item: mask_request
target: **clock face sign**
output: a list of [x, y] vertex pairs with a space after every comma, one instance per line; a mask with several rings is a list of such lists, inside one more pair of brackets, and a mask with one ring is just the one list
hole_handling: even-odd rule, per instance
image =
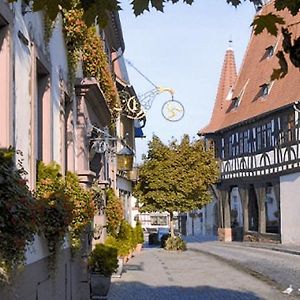
[[163, 106], [161, 111], [163, 116], [166, 120], [175, 122], [180, 120], [183, 118], [184, 114], [184, 108], [182, 104], [179, 101], [175, 100], [170, 100], [166, 102], [165, 102]]

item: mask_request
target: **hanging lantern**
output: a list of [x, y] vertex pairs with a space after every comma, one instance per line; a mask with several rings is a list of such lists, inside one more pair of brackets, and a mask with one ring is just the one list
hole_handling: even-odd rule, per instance
[[117, 154], [117, 169], [120, 171], [128, 171], [132, 170], [133, 166], [133, 160], [134, 154], [132, 150], [127, 146], [126, 146], [120, 150]]

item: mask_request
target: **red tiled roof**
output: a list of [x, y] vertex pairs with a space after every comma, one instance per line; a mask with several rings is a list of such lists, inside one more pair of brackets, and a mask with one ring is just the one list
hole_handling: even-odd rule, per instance
[[[282, 79], [272, 82], [269, 94], [263, 97], [261, 93], [261, 86], [270, 82], [270, 78], [274, 68], [279, 68], [278, 59], [275, 54], [283, 48], [281, 46], [283, 37], [280, 29], [277, 37], [271, 35], [266, 32], [258, 35], [251, 34], [250, 40], [239, 75], [234, 86], [233, 98], [241, 96], [240, 103], [237, 108], [232, 108], [232, 100], [226, 100], [226, 95], [220, 95], [220, 89], [223, 73], [222, 74], [215, 104], [211, 119], [210, 124], [199, 132], [202, 134], [212, 133], [218, 131], [260, 115], [267, 113], [292, 103], [300, 99], [300, 73], [298, 69], [291, 65], [287, 56], [289, 70], [287, 75]], [[260, 14], [265, 14], [272, 12], [282, 16], [285, 19], [286, 25], [292, 33], [292, 39], [300, 35], [300, 14], [293, 16], [286, 10], [278, 12], [274, 9], [273, 1], [263, 7]], [[266, 54], [266, 47], [275, 46], [274, 56], [269, 57]], [[221, 100], [217, 97], [223, 97]], [[222, 107], [219, 103], [223, 103]]]
[[206, 133], [215, 131], [218, 127], [217, 125], [224, 119], [225, 113], [228, 108], [230, 104], [226, 99], [229, 93], [232, 89], [237, 77], [236, 66], [235, 62], [234, 53], [232, 49], [228, 48], [226, 52], [221, 73], [217, 94], [214, 107], [211, 118], [210, 123], [206, 127], [201, 130], [201, 133]]

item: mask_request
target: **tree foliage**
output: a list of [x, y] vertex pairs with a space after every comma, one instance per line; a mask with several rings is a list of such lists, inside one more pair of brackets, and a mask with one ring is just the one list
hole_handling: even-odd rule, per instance
[[186, 134], [179, 143], [175, 140], [166, 145], [155, 135], [150, 142], [147, 156], [143, 158], [143, 163], [140, 168], [139, 173], [139, 180], [134, 192], [136, 196], [142, 205], [142, 210], [150, 212], [153, 211], [168, 211], [171, 215], [174, 211], [183, 212], [190, 211], [201, 207], [210, 201], [209, 185], [215, 182], [218, 177], [218, 167], [212, 150], [206, 150], [202, 141], [191, 141]]

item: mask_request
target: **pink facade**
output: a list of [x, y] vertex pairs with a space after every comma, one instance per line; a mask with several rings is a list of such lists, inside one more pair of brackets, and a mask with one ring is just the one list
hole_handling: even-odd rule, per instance
[[[44, 37], [45, 32], [43, 14], [31, 11], [25, 14], [20, 0], [9, 5], [5, 0], [0, 3], [0, 148], [12, 146], [24, 154], [16, 158], [22, 158], [24, 168], [27, 172], [28, 185], [33, 191], [36, 187], [37, 162], [42, 161], [47, 164], [55, 160], [61, 167], [62, 176], [68, 171], [76, 172], [83, 186], [89, 188], [95, 181], [104, 189], [110, 186], [115, 190], [132, 191], [132, 184], [127, 175], [118, 173], [116, 165], [116, 153], [122, 147], [120, 141], [127, 136], [130, 147], [134, 148], [134, 134], [133, 119], [129, 119], [122, 115], [118, 117], [115, 124], [117, 128], [109, 129], [112, 122], [112, 116], [98, 82], [92, 78], [77, 78], [74, 85], [69, 80], [67, 55], [61, 19], [57, 17], [49, 44], [46, 45]], [[45, 300], [59, 300], [63, 298], [70, 300], [89, 299], [88, 275], [86, 265], [81, 256], [86, 255], [91, 249], [91, 244], [86, 241], [84, 252], [77, 257], [71, 256], [68, 235], [57, 256], [59, 263], [55, 277], [51, 282], [47, 267], [48, 253], [46, 239], [42, 236], [37, 236], [26, 253], [27, 265], [16, 279], [18, 292], [25, 299], [39, 298]], [[112, 62], [111, 53], [119, 49], [124, 52], [124, 44], [118, 13], [113, 13], [106, 29], [101, 33], [105, 35], [105, 46], [110, 62]], [[104, 242], [106, 221], [103, 208], [94, 218], [93, 231], [100, 235], [94, 238], [94, 242]], [[0, 288], [0, 299], [13, 299], [9, 290]], [[125, 185], [117, 187], [117, 176], [124, 176]], [[123, 71], [119, 68], [117, 72], [120, 78]]]
[[0, 18], [0, 80], [1, 84], [0, 93], [0, 129], [0, 148], [4, 148], [9, 146], [9, 145], [13, 144], [12, 135], [13, 122], [12, 117], [12, 102], [11, 100], [12, 94], [12, 38], [11, 27], [9, 22], [11, 22], [11, 13], [1, 1], [0, 6], [0, 17], [2, 14], [2, 18]]
[[[77, 119], [76, 142], [77, 140], [76, 150], [77, 172], [80, 177], [82, 182], [89, 186], [91, 185], [93, 180], [102, 178], [107, 180], [108, 175], [104, 174], [108, 163], [105, 151], [103, 153], [99, 153], [93, 150], [94, 139], [104, 135], [99, 132], [102, 131], [104, 132], [106, 127], [110, 126], [111, 116], [103, 94], [96, 80], [92, 79], [82, 79], [76, 86], [77, 108]], [[99, 143], [106, 142], [103, 140], [99, 140]]]

